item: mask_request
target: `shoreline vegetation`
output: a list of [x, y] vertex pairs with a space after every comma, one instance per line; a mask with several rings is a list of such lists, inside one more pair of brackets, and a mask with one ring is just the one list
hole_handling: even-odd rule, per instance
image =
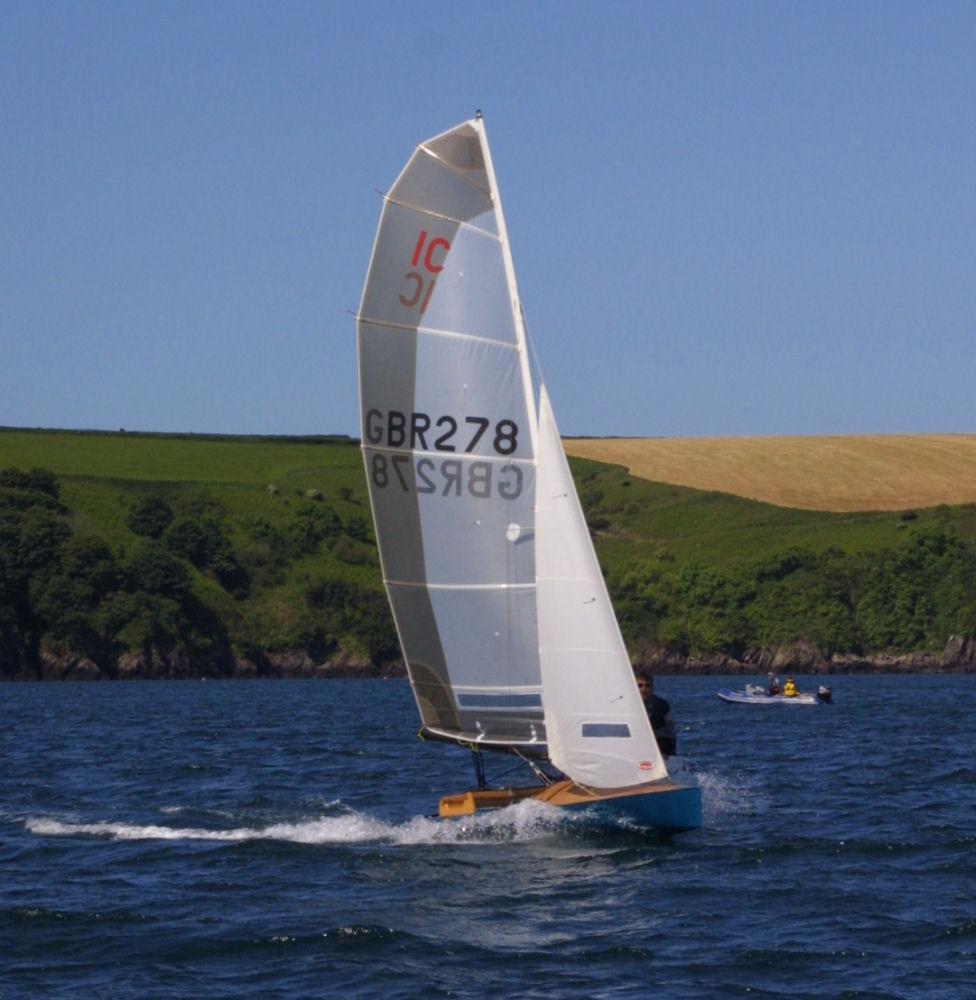
[[[380, 577], [358, 441], [344, 436], [260, 437], [0, 429], [0, 680], [56, 680], [406, 676]], [[723, 675], [976, 672], [976, 434], [878, 437], [701, 440], [568, 439], [571, 466], [626, 642], [637, 667], [663, 674]]]
[[[394, 679], [407, 677], [402, 659], [374, 662], [365, 657], [345, 656], [318, 662], [304, 650], [264, 656], [260, 663], [235, 657], [223, 665], [223, 670], [201, 669], [176, 652], [153, 650], [149, 653], [122, 654], [108, 673], [81, 654], [42, 651], [37, 669], [20, 675], [0, 676], [0, 680], [27, 681], [123, 681], [216, 679]], [[941, 654], [924, 653], [859, 655], [833, 653], [829, 657], [803, 641], [787, 647], [748, 651], [741, 660], [723, 653], [685, 655], [663, 648], [643, 649], [632, 659], [636, 670], [662, 676], [729, 676], [762, 677], [771, 672], [781, 675], [826, 676], [861, 674], [976, 674], [976, 640], [953, 637]]]

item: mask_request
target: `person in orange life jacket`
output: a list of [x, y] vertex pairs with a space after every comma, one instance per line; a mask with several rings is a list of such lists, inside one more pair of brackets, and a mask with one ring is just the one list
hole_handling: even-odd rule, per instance
[[637, 679], [638, 687], [653, 730], [656, 741], [663, 756], [667, 757], [676, 753], [676, 737], [675, 726], [670, 705], [665, 699], [654, 694], [654, 681], [651, 675], [640, 675]]
[[786, 697], [793, 697], [797, 696], [798, 692], [792, 678], [787, 678], [783, 691], [783, 695]]

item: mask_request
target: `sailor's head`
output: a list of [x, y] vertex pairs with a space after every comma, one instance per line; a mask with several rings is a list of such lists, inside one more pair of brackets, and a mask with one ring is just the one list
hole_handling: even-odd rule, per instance
[[647, 675], [639, 675], [637, 679], [637, 685], [642, 696], [653, 693], [654, 687], [653, 676]]

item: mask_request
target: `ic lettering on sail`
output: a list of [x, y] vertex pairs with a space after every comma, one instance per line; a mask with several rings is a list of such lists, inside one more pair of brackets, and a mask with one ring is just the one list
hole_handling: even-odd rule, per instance
[[[410, 262], [411, 269], [405, 276], [408, 294], [399, 294], [399, 301], [405, 308], [412, 308], [420, 304], [420, 315], [424, 314], [429, 303], [438, 275], [442, 271], [444, 262], [450, 249], [450, 242], [442, 237], [435, 237], [428, 242], [428, 234], [426, 230], [421, 230]], [[421, 263], [426, 274], [418, 270]]]

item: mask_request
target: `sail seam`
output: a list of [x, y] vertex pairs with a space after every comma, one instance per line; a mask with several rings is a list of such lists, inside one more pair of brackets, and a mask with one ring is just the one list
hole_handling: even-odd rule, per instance
[[482, 343], [517, 353], [520, 349], [517, 343], [498, 340], [479, 335], [428, 327], [423, 327], [380, 319], [374, 319], [361, 314], [356, 316], [357, 323], [364, 323], [374, 326], [400, 330], [407, 332], [448, 339], [466, 340], [478, 343]]
[[491, 193], [489, 189], [478, 184], [467, 174], [436, 153], [424, 143], [419, 143], [418, 147], [421, 151], [461, 179], [467, 184], [491, 199]]
[[[494, 455], [474, 452], [455, 452], [414, 449], [373, 444], [367, 441], [362, 441], [360, 446], [362, 450], [394, 455], [403, 455], [434, 458], [450, 458], [475, 462], [489, 462], [508, 465], [519, 464], [532, 467], [535, 463], [531, 457]], [[592, 582], [591, 580], [581, 581], [579, 582]]]
[[384, 585], [405, 588], [445, 591], [496, 591], [500, 592], [518, 590], [535, 590], [535, 582], [525, 583], [454, 584], [448, 583], [436, 583], [395, 580], [384, 578]]
[[436, 739], [442, 739], [447, 742], [454, 742], [463, 746], [468, 745], [475, 745], [490, 750], [495, 748], [506, 750], [514, 746], [532, 748], [545, 748], [546, 744], [545, 740], [537, 738], [489, 737], [482, 734], [459, 729], [455, 731], [427, 726], [424, 731], [429, 736]]
[[534, 694], [541, 691], [541, 684], [519, 684], [505, 685], [497, 684], [493, 685], [475, 684], [458, 684], [457, 689], [466, 693], [483, 694], [489, 694], [501, 690], [512, 693], [521, 694]]
[[551, 650], [554, 649], [561, 653], [581, 652], [586, 653], [608, 653], [616, 655], [620, 652], [619, 647], [601, 647], [597, 646], [591, 647], [575, 647], [566, 645], [544, 644], [540, 644], [541, 649]]
[[412, 211], [430, 218], [437, 219], [456, 225], [471, 232], [485, 237], [500, 244], [500, 236], [488, 229], [473, 224], [468, 220], [461, 219], [444, 213], [435, 212], [424, 206], [401, 200], [388, 194], [383, 197], [386, 204]]

